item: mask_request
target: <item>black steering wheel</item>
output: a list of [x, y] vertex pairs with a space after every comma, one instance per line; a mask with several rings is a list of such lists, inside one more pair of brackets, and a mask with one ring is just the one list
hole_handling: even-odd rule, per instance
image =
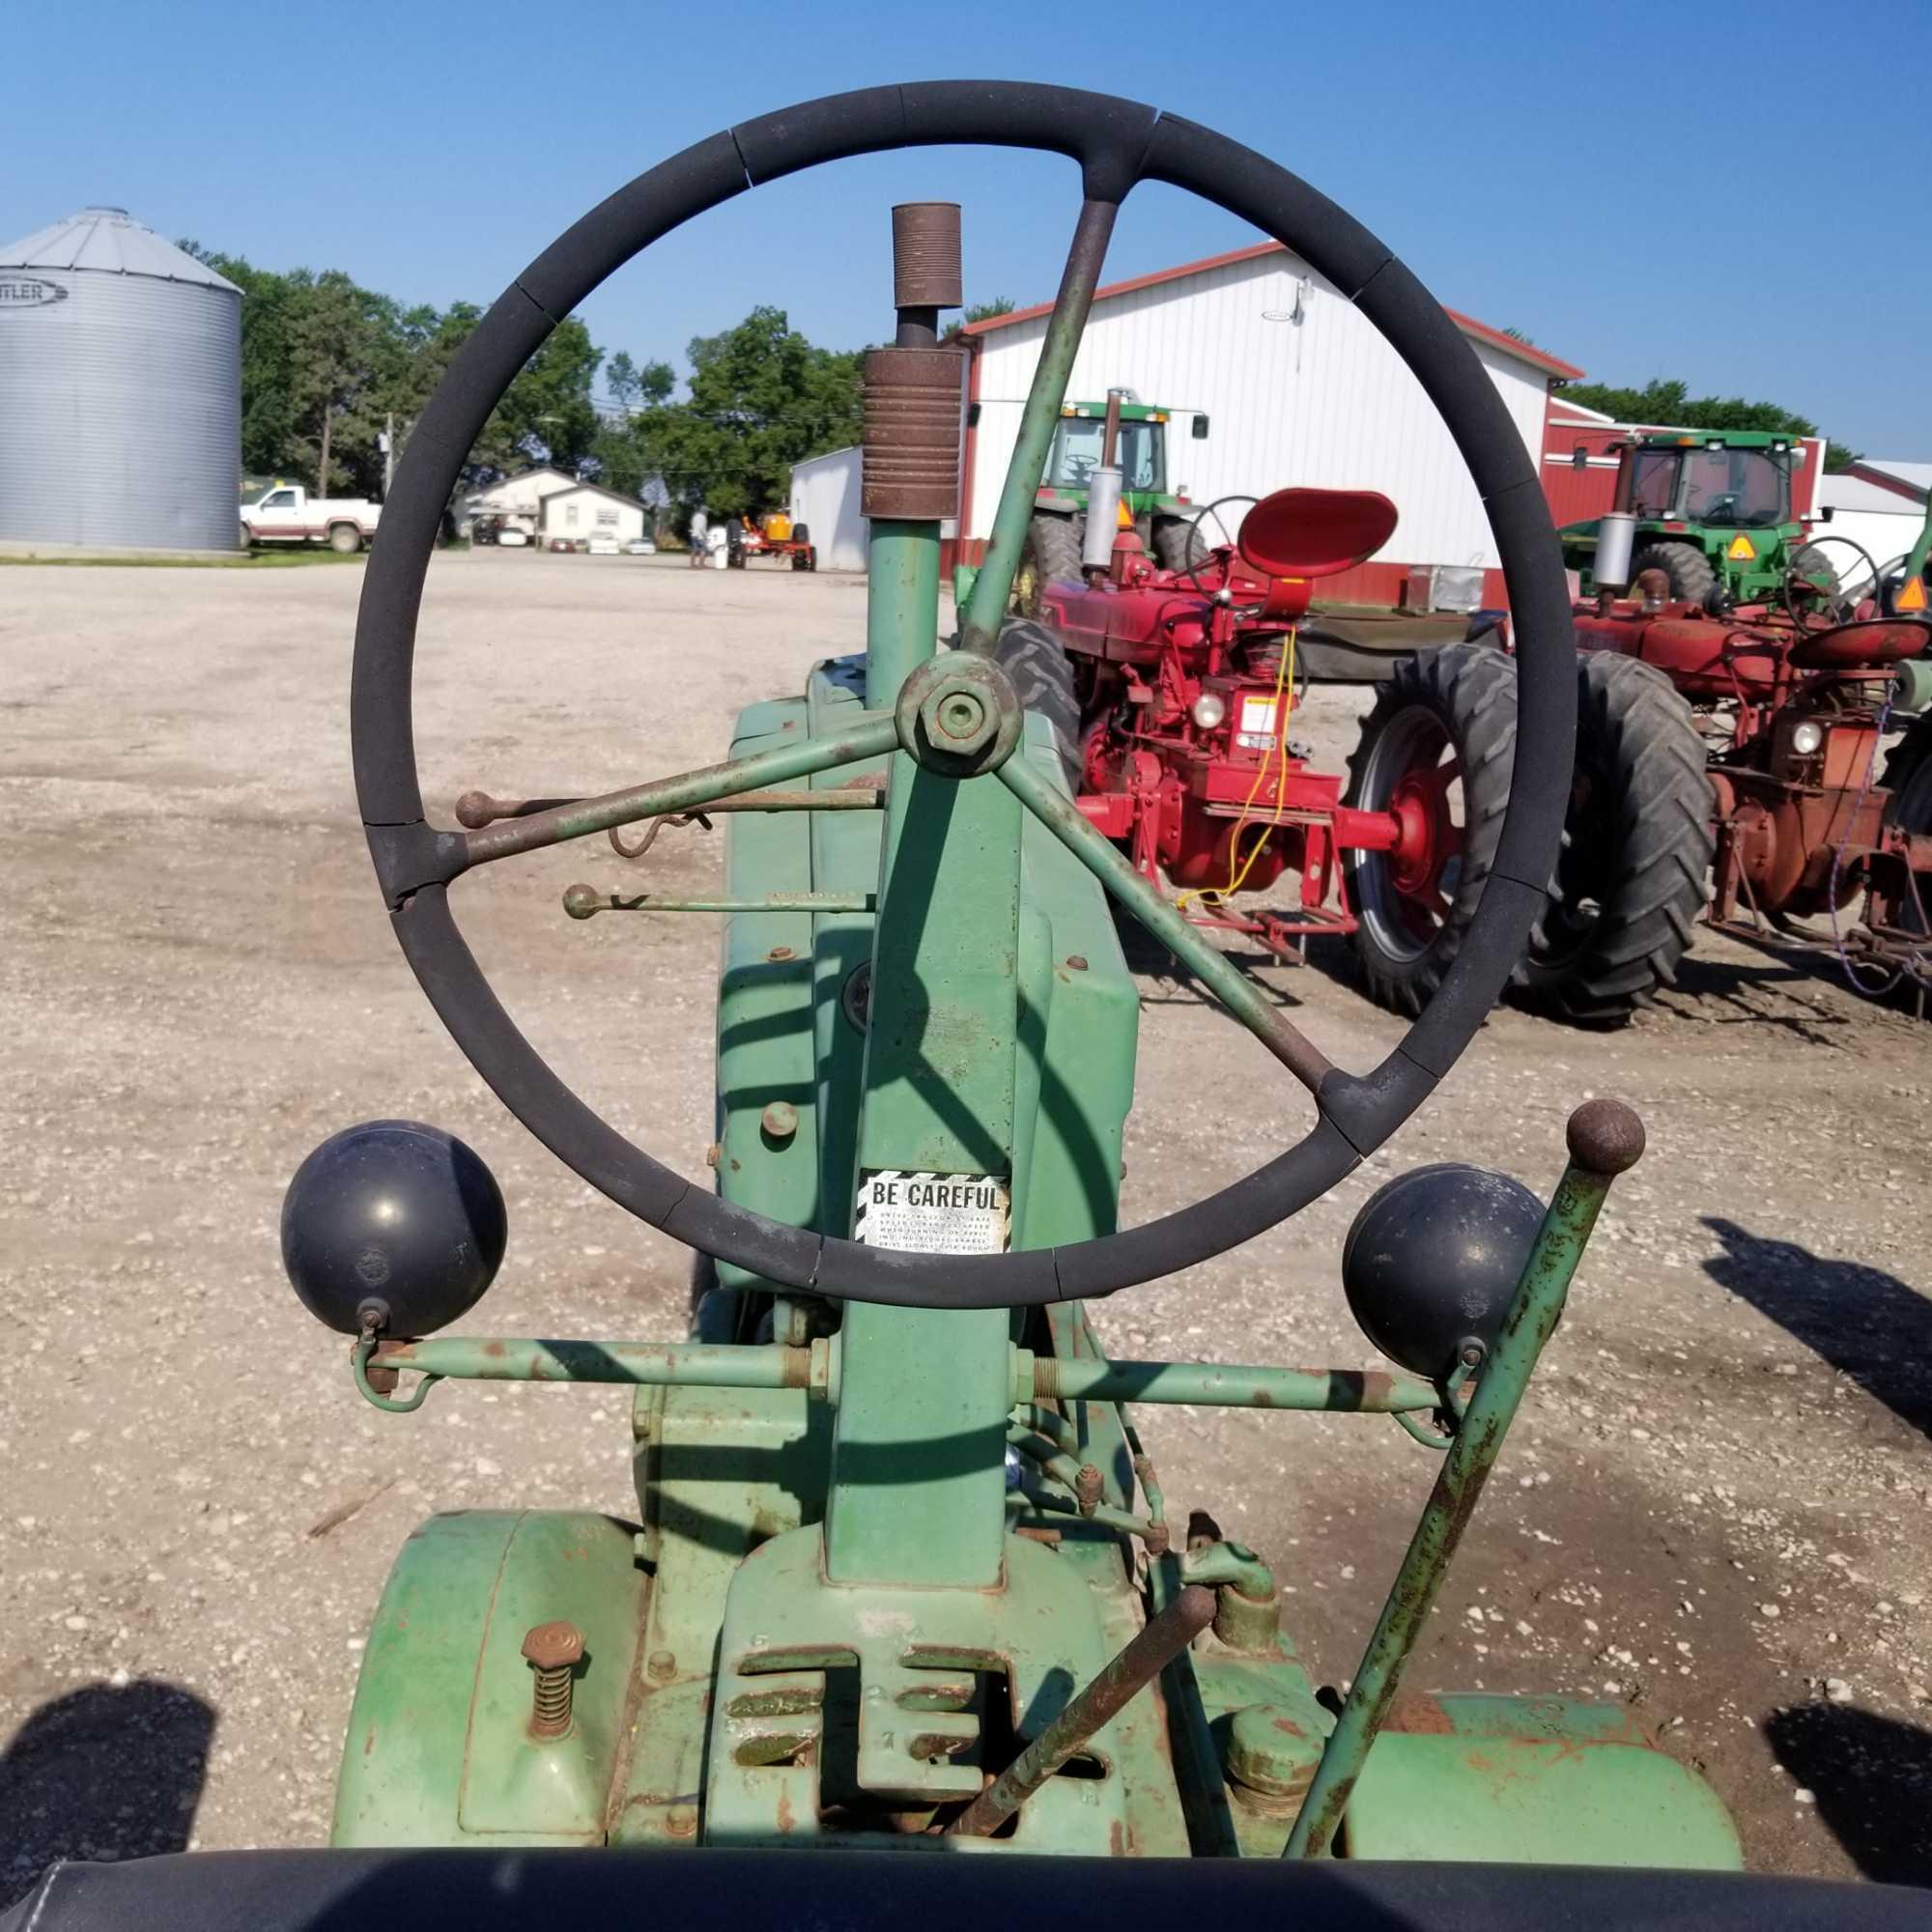
[[[411, 437], [368, 567], [355, 638], [352, 719], [356, 792], [377, 872], [398, 940], [435, 1009], [479, 1072], [535, 1137], [608, 1197], [674, 1237], [785, 1287], [834, 1297], [932, 1307], [1015, 1306], [1103, 1294], [1179, 1270], [1241, 1243], [1319, 1198], [1394, 1132], [1453, 1065], [1498, 996], [1523, 949], [1554, 867], [1569, 787], [1576, 722], [1575, 649], [1563, 566], [1535, 467], [1493, 385], [1461, 332], [1387, 247], [1292, 173], [1202, 126], [1117, 98], [1024, 83], [940, 82], [871, 88], [786, 108], [705, 139], [631, 182], [568, 230], [513, 281], [465, 344]], [[426, 569], [461, 467], [496, 402], [551, 330], [615, 269], [685, 221], [756, 185], [836, 158], [938, 143], [1057, 151], [1080, 163], [1086, 204], [1061, 299], [1097, 280], [1098, 259], [1082, 251], [1136, 181], [1160, 181], [1199, 194], [1281, 242], [1357, 306], [1398, 352], [1440, 412], [1480, 491], [1503, 564], [1518, 641], [1520, 748], [1507, 818], [1480, 905], [1439, 990], [1384, 1061], [1360, 1076], [1336, 1067], [1278, 1015], [1242, 1015], [1315, 1096], [1319, 1118], [1303, 1138], [1250, 1175], [1190, 1207], [1128, 1231], [1057, 1248], [961, 1258], [881, 1249], [773, 1221], [709, 1193], [637, 1149], [563, 1083], [510, 1021], [457, 928], [446, 889], [463, 870], [545, 842], [592, 834], [664, 810], [672, 781], [558, 809], [541, 838], [515, 836], [535, 819], [466, 832], [426, 822], [414, 754], [411, 696], [414, 634]], [[765, 783], [883, 753], [879, 724], [747, 781]], [[1065, 842], [1104, 839], [1083, 821], [1054, 828]]]

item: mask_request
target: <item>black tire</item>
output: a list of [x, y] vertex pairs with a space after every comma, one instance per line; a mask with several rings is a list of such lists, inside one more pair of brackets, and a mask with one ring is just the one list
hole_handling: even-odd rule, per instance
[[1622, 1026], [1671, 983], [1703, 908], [1714, 852], [1714, 810], [1705, 749], [1689, 706], [1666, 676], [1647, 664], [1612, 651], [1586, 651], [1578, 661], [1578, 728], [1571, 805], [1554, 892], [1514, 980], [1523, 1003], [1571, 1020], [1604, 1026]]
[[1152, 525], [1152, 547], [1157, 564], [1162, 568], [1175, 571], [1194, 569], [1210, 555], [1210, 548], [1200, 529], [1198, 520], [1184, 517], [1157, 519]]
[[328, 527], [327, 540], [330, 549], [340, 554], [354, 554], [361, 550], [363, 541], [360, 530], [354, 525], [338, 522]]
[[804, 523], [799, 523], [792, 526], [791, 540], [797, 544], [809, 546], [810, 541], [810, 526]]
[[1841, 581], [1833, 560], [1821, 545], [1802, 545], [1791, 554], [1788, 567], [1793, 574], [1813, 583], [1826, 598], [1836, 597], [1841, 587]]
[[1703, 604], [1714, 594], [1718, 583], [1717, 570], [1707, 555], [1697, 547], [1680, 542], [1655, 542], [1638, 549], [1630, 563], [1632, 582], [1646, 569], [1662, 572], [1668, 582], [1672, 600]]
[[1440, 867], [1441, 890], [1419, 895], [1403, 888], [1391, 854], [1351, 849], [1345, 856], [1350, 901], [1359, 921], [1353, 941], [1366, 989], [1378, 1003], [1400, 1014], [1418, 1014], [1447, 973], [1474, 918], [1494, 862], [1509, 801], [1516, 741], [1517, 676], [1514, 659], [1484, 645], [1456, 643], [1425, 656], [1401, 660], [1382, 685], [1350, 756], [1346, 805], [1368, 810], [1385, 810], [1399, 782], [1418, 765], [1435, 769], [1446, 750], [1461, 770], [1462, 845], [1452, 880], [1447, 865]]
[[[1932, 714], [1917, 721], [1889, 755], [1880, 781], [1889, 793], [1882, 822], [1915, 834], [1932, 834]], [[1916, 874], [1918, 890], [1916, 899], [1909, 897], [1893, 909], [1894, 922], [1907, 932], [1927, 931], [1926, 911], [1932, 911], [1932, 876]]]
[[1082, 775], [1080, 717], [1071, 664], [1057, 636], [1045, 626], [1026, 618], [1009, 618], [1004, 625], [994, 652], [995, 661], [1008, 672], [1026, 709], [1044, 717], [1050, 724], [1069, 795], [1079, 795]]
[[1014, 582], [1014, 607], [1021, 618], [1038, 619], [1043, 607], [1040, 593], [1048, 582], [1078, 582], [1082, 581], [1081, 552], [1084, 540], [1085, 517], [1079, 511], [1069, 516], [1052, 512], [1037, 512], [1031, 521]]

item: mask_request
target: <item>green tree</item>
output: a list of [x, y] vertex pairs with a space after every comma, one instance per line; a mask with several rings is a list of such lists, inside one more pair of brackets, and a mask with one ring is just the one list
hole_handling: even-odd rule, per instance
[[[1661, 427], [1753, 430], [1814, 438], [1818, 433], [1816, 423], [1776, 404], [1735, 397], [1690, 397], [1686, 382], [1655, 379], [1639, 389], [1594, 383], [1570, 384], [1560, 392], [1560, 397], [1607, 413], [1620, 422], [1653, 423]], [[1827, 441], [1826, 470], [1842, 471], [1860, 459], [1860, 453], [1834, 441]]]
[[944, 333], [943, 339], [948, 342], [956, 341], [968, 325], [1014, 312], [1016, 304], [1010, 298], [998, 297], [982, 302], [967, 305], [962, 312], [961, 319], [951, 325]]
[[598, 437], [599, 420], [593, 401], [593, 386], [603, 353], [592, 343], [587, 327], [578, 317], [568, 317], [556, 326], [513, 380], [471, 449], [469, 468], [473, 475], [509, 473], [543, 461], [575, 475], [591, 452]]
[[761, 305], [730, 330], [694, 340], [687, 351], [693, 367], [689, 401], [660, 401], [634, 417], [644, 459], [686, 517], [699, 503], [724, 516], [760, 512], [784, 500], [792, 463], [859, 441], [862, 429], [861, 353], [826, 351], [791, 328], [785, 311]]

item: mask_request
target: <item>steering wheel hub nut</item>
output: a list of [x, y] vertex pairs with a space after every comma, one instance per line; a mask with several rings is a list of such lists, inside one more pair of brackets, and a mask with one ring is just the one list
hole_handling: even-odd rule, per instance
[[1023, 730], [1023, 707], [1005, 671], [988, 659], [963, 653], [950, 653], [920, 666], [903, 683], [895, 713], [902, 749], [923, 767], [957, 779], [992, 769], [1012, 753]]

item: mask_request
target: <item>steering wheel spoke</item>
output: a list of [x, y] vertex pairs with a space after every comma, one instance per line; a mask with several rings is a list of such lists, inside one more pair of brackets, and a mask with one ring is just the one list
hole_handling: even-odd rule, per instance
[[1313, 1094], [1336, 1067], [1194, 923], [1178, 912], [1036, 764], [1023, 754], [1010, 757], [997, 769], [999, 778], [1039, 822], [1099, 880], [1100, 884], [1206, 984], [1222, 1006], [1261, 1040], [1270, 1053]]
[[836, 735], [785, 745], [625, 789], [580, 800], [560, 802], [470, 830], [463, 836], [462, 861], [449, 875], [495, 861], [667, 815], [692, 812], [725, 799], [891, 754], [898, 746], [897, 728], [892, 714], [863, 714]]
[[1003, 484], [990, 540], [961, 620], [960, 648], [983, 656], [991, 655], [999, 639], [1039, 486], [1119, 208], [1119, 202], [1089, 195], [1082, 206]]

